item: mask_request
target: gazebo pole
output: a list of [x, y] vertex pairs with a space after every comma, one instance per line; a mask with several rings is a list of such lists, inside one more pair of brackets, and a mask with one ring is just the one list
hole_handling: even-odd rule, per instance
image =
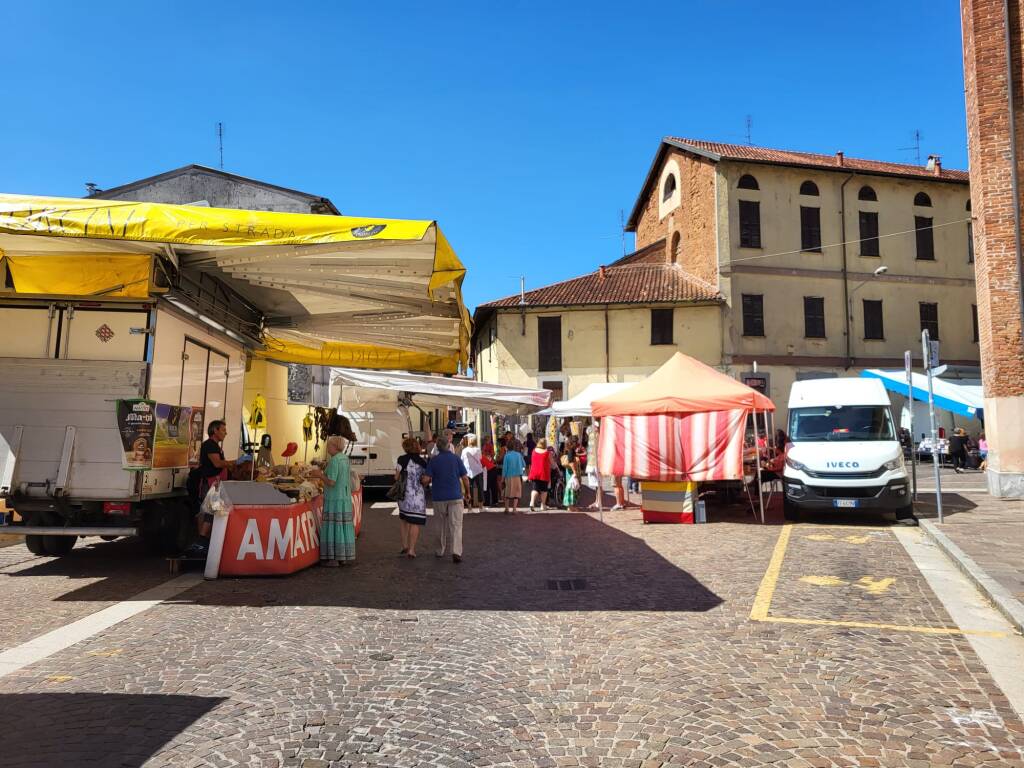
[[755, 454], [757, 474], [757, 479], [761, 521], [763, 525], [765, 522], [765, 515], [763, 499], [760, 453], [758, 444], [758, 437], [757, 412], [756, 407], [753, 412], [754, 418], [755, 444]]
[[599, 465], [600, 424], [599, 420], [594, 420], [594, 442], [593, 451], [596, 470], [597, 486], [597, 501], [600, 521], [603, 523], [603, 483]]

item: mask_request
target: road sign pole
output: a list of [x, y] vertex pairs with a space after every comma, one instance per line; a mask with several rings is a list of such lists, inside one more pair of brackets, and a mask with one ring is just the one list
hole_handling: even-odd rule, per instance
[[914, 401], [912, 375], [912, 354], [910, 350], [905, 350], [905, 368], [908, 391], [909, 423], [912, 475], [912, 499], [917, 501], [917, 492], [916, 453], [914, 439]]
[[929, 414], [932, 442], [932, 457], [934, 473], [937, 512], [939, 524], [944, 522], [941, 493], [940, 468], [940, 455], [938, 449], [938, 439], [935, 416], [932, 366], [938, 361], [933, 360], [932, 348], [927, 328], [922, 333], [922, 346], [923, 358], [926, 369], [928, 389]]

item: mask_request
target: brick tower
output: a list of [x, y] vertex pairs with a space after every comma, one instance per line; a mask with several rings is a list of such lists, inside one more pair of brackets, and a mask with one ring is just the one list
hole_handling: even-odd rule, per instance
[[1024, 0], [961, 0], [972, 207], [974, 219], [979, 335], [985, 399], [985, 427], [989, 445], [988, 486], [994, 496], [1024, 497], [1024, 304], [1022, 300], [1022, 253], [1023, 245], [1021, 194], [1024, 189], [1024, 119], [1024, 72], [1022, 68], [1022, 15]]

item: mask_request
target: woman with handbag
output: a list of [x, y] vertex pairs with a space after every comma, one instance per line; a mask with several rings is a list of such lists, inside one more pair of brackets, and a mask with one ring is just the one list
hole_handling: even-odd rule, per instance
[[427, 461], [421, 456], [419, 442], [414, 438], [408, 437], [402, 443], [404, 454], [398, 458], [395, 470], [395, 483], [388, 492], [388, 497], [398, 503], [402, 548], [399, 554], [411, 559], [416, 559], [416, 546], [420, 530], [426, 523], [426, 510], [425, 489], [421, 482]]

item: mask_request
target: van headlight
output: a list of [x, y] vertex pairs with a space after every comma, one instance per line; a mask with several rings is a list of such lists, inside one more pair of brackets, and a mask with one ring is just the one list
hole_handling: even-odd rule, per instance
[[800, 462], [799, 462], [788, 456], [786, 458], [786, 465], [792, 469], [799, 471], [806, 471], [806, 466]]
[[889, 471], [895, 471], [904, 469], [904, 462], [901, 456], [886, 462], [882, 465], [882, 469]]

